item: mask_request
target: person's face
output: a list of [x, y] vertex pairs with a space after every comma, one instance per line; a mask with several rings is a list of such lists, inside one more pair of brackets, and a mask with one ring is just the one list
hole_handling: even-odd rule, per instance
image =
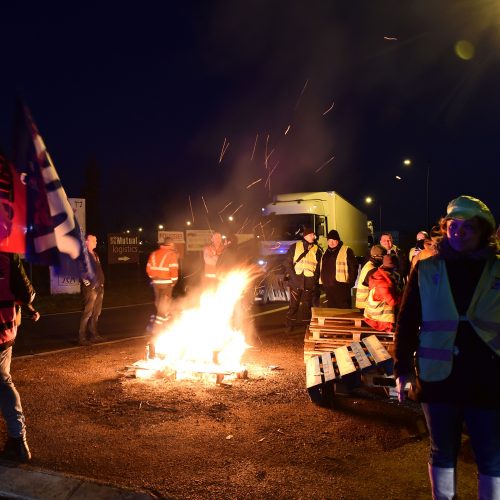
[[423, 233], [419, 232], [416, 237], [417, 242], [418, 241], [427, 239], [426, 238], [426, 237]]
[[339, 240], [332, 239], [328, 239], [327, 242], [328, 246], [331, 248], [336, 248], [338, 246], [339, 242]]
[[215, 246], [220, 246], [222, 241], [222, 237], [221, 233], [214, 233], [212, 237], [212, 242], [213, 242]]
[[477, 223], [474, 219], [465, 220], [451, 219], [446, 222], [447, 237], [451, 246], [455, 251], [464, 253], [471, 252], [477, 249], [480, 241], [480, 232]]
[[392, 236], [388, 235], [382, 235], [380, 239], [380, 244], [385, 248], [388, 250], [389, 250], [392, 248], [393, 244]]
[[311, 233], [307, 235], [303, 238], [309, 243], [313, 243], [316, 237], [314, 233]]
[[92, 235], [88, 235], [86, 241], [87, 246], [90, 251], [93, 251], [96, 247], [97, 243], [97, 239], [96, 236]]
[[424, 249], [428, 250], [429, 251], [436, 251], [436, 245], [434, 241], [429, 239], [425, 239], [424, 244]]

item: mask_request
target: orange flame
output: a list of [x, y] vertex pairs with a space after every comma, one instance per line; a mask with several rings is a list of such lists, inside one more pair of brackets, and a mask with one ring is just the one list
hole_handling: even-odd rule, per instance
[[249, 273], [241, 270], [231, 272], [212, 290], [207, 290], [202, 293], [198, 307], [184, 310], [178, 319], [156, 338], [155, 343], [156, 358], [140, 362], [136, 371], [137, 377], [146, 376], [147, 371], [175, 371], [177, 379], [189, 377], [194, 373], [213, 373], [218, 374], [237, 373], [242, 372], [241, 359], [245, 351], [249, 346], [245, 340], [245, 336], [236, 323], [240, 312], [242, 294], [250, 282]]

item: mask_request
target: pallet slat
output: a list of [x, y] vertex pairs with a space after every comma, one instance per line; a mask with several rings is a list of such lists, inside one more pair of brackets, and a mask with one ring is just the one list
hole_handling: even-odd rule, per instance
[[306, 379], [307, 389], [312, 401], [319, 404], [332, 403], [336, 391], [350, 390], [358, 386], [363, 382], [367, 385], [381, 387], [390, 393], [389, 388], [395, 387], [392, 358], [380, 341], [375, 336], [371, 336], [358, 342], [353, 342], [335, 348], [329, 352], [315, 353], [306, 361]]
[[368, 358], [365, 353], [363, 348], [359, 342], [352, 342], [350, 346], [353, 352], [359, 366], [361, 370], [363, 370], [372, 366], [369, 359]]
[[390, 354], [387, 351], [382, 345], [375, 335], [363, 339], [364, 344], [377, 364], [392, 359]]

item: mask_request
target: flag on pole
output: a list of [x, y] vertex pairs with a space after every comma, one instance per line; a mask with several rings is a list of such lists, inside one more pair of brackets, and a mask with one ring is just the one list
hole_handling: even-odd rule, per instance
[[17, 169], [25, 179], [26, 185], [26, 247], [25, 256], [27, 261], [39, 264], [53, 266], [58, 274], [74, 277], [84, 277], [92, 281], [94, 277], [86, 245], [77, 220], [65, 192], [49, 153], [27, 106], [20, 102], [18, 120], [16, 131], [15, 164]]

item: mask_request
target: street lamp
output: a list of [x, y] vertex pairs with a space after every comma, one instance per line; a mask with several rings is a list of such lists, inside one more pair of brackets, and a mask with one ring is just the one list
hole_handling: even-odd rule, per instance
[[[379, 205], [379, 230], [381, 234], [382, 232], [382, 207], [380, 203]], [[371, 196], [367, 196], [365, 199], [365, 203], [369, 205], [371, 205], [374, 201], [374, 200]]]
[[[426, 170], [426, 229], [430, 228], [429, 227], [429, 192], [430, 170], [430, 159], [427, 163]], [[403, 165], [406, 166], [410, 166], [414, 163], [413, 162], [411, 158], [405, 158], [403, 161]]]

